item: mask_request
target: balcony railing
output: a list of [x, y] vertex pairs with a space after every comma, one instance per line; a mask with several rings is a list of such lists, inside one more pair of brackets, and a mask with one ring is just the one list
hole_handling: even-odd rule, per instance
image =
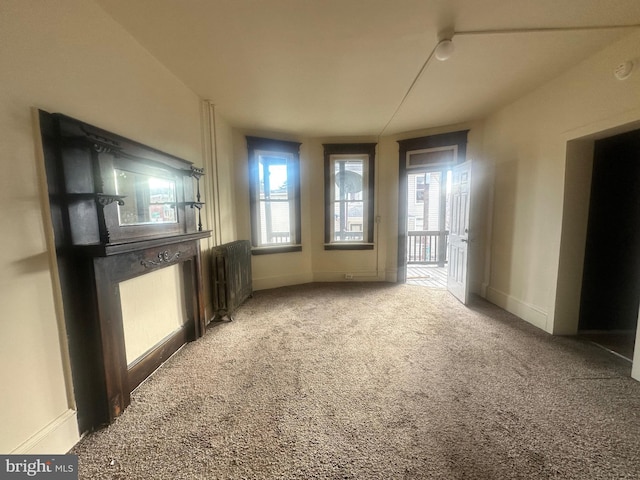
[[409, 231], [407, 237], [407, 264], [437, 264], [443, 267], [447, 260], [448, 251], [447, 244], [449, 231]]
[[269, 236], [269, 243], [278, 243], [276, 244], [290, 243], [290, 233], [288, 232], [271, 232]]
[[335, 232], [335, 241], [363, 241], [363, 232], [354, 231], [352, 232]]

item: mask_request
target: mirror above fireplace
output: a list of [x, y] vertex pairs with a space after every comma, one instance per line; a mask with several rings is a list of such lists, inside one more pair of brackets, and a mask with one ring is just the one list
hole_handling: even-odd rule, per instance
[[131, 225], [141, 225], [167, 223], [178, 223], [177, 208], [176, 183], [175, 179], [159, 177], [137, 172], [123, 170], [115, 168], [114, 173], [115, 189], [117, 194], [124, 197], [123, 202], [117, 205], [119, 226]]

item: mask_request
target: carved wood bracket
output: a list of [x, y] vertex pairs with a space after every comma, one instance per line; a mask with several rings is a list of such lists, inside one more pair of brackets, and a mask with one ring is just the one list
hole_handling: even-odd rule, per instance
[[118, 205], [125, 206], [124, 198], [127, 196], [121, 195], [112, 195], [108, 194], [98, 193], [96, 195], [96, 201], [98, 205], [104, 207], [114, 202], [118, 202]]
[[164, 264], [168, 264], [176, 260], [181, 256], [179, 251], [171, 255], [168, 250], [163, 251], [157, 254], [157, 260], [141, 260], [141, 264], [146, 268], [152, 268]]

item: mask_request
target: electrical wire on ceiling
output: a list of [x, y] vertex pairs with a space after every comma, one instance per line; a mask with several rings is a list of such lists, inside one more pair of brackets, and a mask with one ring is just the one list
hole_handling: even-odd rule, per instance
[[415, 77], [393, 113], [388, 121], [378, 135], [379, 139], [384, 133], [394, 119], [406, 100], [409, 95], [427, 67], [429, 63], [434, 56], [438, 43], [432, 49], [430, 53]]
[[453, 51], [453, 45], [452, 41], [454, 37], [467, 36], [490, 35], [516, 34], [537, 33], [570, 32], [623, 29], [640, 28], [640, 24], [629, 24], [627, 25], [583, 26], [581, 27], [549, 27], [519, 28], [453, 31], [450, 35], [439, 39], [438, 43], [432, 48], [428, 56], [417, 73], [388, 121], [384, 126], [378, 135], [378, 139], [382, 136], [399, 112], [408, 97], [434, 57], [442, 61], [447, 60], [451, 55]]

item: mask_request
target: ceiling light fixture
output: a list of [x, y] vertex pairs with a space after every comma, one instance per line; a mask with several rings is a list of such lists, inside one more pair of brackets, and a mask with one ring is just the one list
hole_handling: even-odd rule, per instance
[[442, 39], [436, 46], [434, 52], [436, 59], [443, 61], [448, 60], [451, 56], [455, 48], [455, 47], [451, 39]]
[[634, 67], [638, 60], [627, 60], [617, 65], [614, 71], [614, 76], [619, 80], [625, 80], [630, 77], [633, 71]]

